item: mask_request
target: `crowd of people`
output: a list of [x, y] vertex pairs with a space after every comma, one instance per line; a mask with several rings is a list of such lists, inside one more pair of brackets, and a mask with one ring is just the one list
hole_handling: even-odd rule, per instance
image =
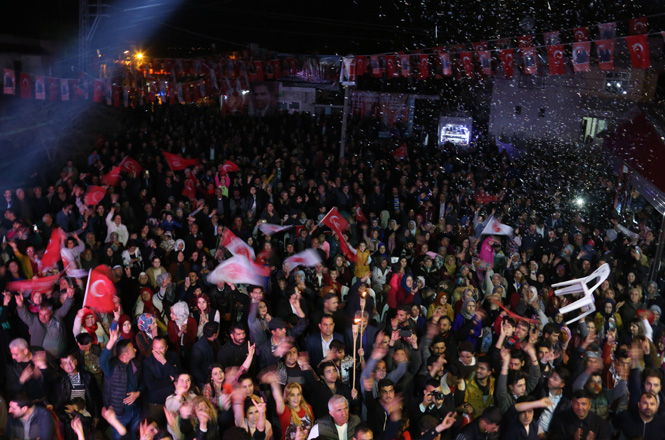
[[[329, 439], [554, 439], [665, 438], [665, 405], [661, 389], [665, 352], [662, 283], [647, 280], [657, 249], [651, 208], [636, 191], [621, 199], [622, 215], [615, 210], [616, 178], [599, 152], [552, 146], [511, 159], [491, 145], [478, 145], [472, 153], [458, 154], [451, 148], [427, 149], [408, 140], [378, 140], [372, 121], [352, 120], [345, 159], [339, 159], [339, 117], [282, 113], [270, 118], [222, 117], [220, 109], [166, 105], [154, 109], [127, 109], [123, 133], [101, 135], [86, 157], [71, 159], [53, 184], [39, 181], [33, 187], [6, 189], [0, 201], [1, 258], [0, 361], [5, 366], [0, 404], [0, 437], [10, 439], [93, 439], [110, 434], [113, 439]], [[232, 254], [222, 243], [225, 229], [252, 247], [266, 275], [262, 284], [209, 283], [208, 275]], [[555, 295], [553, 284], [589, 276], [606, 262], [611, 269], [609, 278], [593, 292], [595, 311], [587, 307], [562, 315], [559, 309], [577, 300], [576, 295]], [[117, 291], [116, 310], [106, 313], [83, 306], [87, 270], [107, 265]], [[122, 175], [117, 185], [105, 185], [105, 196], [95, 205], [86, 204], [86, 191], [129, 155], [143, 170]], [[60, 229], [62, 261], [45, 271], [42, 262], [53, 231]], [[335, 207], [350, 224], [342, 237], [319, 222]], [[52, 289], [12, 289], [13, 282], [55, 275], [59, 279]], [[161, 150], [201, 161], [185, 170], [172, 172]], [[318, 263], [293, 268], [283, 261], [310, 248], [316, 252]], [[488, 224], [511, 226], [512, 232], [492, 235], [485, 232]], [[404, 142], [409, 155], [395, 159], [390, 152]], [[221, 165], [230, 159], [240, 170], [227, 173]], [[291, 227], [269, 234], [263, 224]], [[583, 193], [587, 205], [573, 202]], [[184, 185], [196, 181], [194, 194]]]

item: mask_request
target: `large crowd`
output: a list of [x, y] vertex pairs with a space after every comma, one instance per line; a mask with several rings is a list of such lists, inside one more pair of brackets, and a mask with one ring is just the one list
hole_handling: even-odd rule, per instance
[[[472, 152], [457, 152], [451, 145], [429, 149], [407, 139], [382, 139], [377, 134], [376, 120], [351, 120], [344, 160], [339, 158], [340, 117], [282, 113], [270, 118], [224, 117], [217, 108], [166, 106], [125, 110], [123, 132], [101, 135], [85, 156], [68, 161], [55, 182], [5, 190], [0, 200], [1, 259], [0, 364], [7, 367], [1, 377], [0, 439], [142, 439], [366, 440], [371, 439], [566, 439], [585, 440], [665, 438], [665, 395], [661, 390], [665, 353], [662, 284], [648, 281], [656, 250], [653, 210], [637, 192], [620, 194], [616, 212], [617, 178], [595, 147], [540, 145], [514, 159], [481, 141]], [[222, 244], [226, 228], [251, 247], [266, 275], [260, 285], [209, 282], [208, 276], [232, 254]], [[587, 306], [562, 315], [559, 309], [578, 300], [576, 295], [555, 295], [553, 284], [587, 277], [607, 262], [611, 275], [593, 293], [594, 309]], [[107, 265], [117, 292], [116, 309], [106, 314], [83, 305], [88, 270]], [[88, 206], [85, 193], [127, 155], [141, 164], [141, 172], [123, 173], [117, 185], [106, 185], [103, 200]], [[56, 228], [60, 229], [62, 261], [43, 271], [44, 252]], [[60, 277], [52, 289], [9, 289], [10, 283], [54, 275]], [[343, 238], [320, 222], [333, 207], [350, 223]], [[312, 267], [283, 264], [288, 257], [312, 248], [320, 258]], [[162, 150], [201, 162], [176, 173], [166, 163]], [[513, 227], [512, 233], [486, 234], [488, 223]], [[409, 155], [397, 158], [390, 153], [404, 142]], [[268, 235], [263, 224], [291, 227]], [[229, 159], [240, 169], [227, 173], [221, 165]], [[184, 185], [188, 179], [196, 182], [194, 195]], [[344, 252], [342, 238], [355, 252]]]

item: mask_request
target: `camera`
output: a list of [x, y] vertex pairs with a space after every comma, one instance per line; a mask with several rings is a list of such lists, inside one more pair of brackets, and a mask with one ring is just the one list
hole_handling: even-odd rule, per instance
[[412, 333], [410, 330], [400, 330], [399, 332], [399, 336], [403, 338], [406, 338], [411, 337]]
[[444, 399], [444, 395], [442, 391], [438, 390], [433, 390], [430, 394], [434, 400], [442, 400]]

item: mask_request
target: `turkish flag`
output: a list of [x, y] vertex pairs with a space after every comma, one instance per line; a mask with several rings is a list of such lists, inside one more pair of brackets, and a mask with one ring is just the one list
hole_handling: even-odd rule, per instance
[[367, 218], [362, 211], [361, 206], [360, 208], [359, 202], [356, 202], [356, 213], [355, 211], [356, 220], [361, 223], [368, 223], [368, 219]]
[[357, 253], [356, 249], [352, 248], [347, 242], [340, 232], [337, 235], [340, 243], [340, 247], [342, 251], [342, 253], [346, 256], [348, 260], [354, 263], [356, 262], [356, 257]]
[[405, 55], [400, 55], [400, 61], [401, 71], [402, 77], [409, 77], [411, 68], [410, 63], [410, 57], [411, 56], [403, 54]]
[[51, 291], [62, 275], [59, 273], [48, 277], [34, 278], [29, 280], [8, 282], [7, 286], [7, 290], [21, 292], [35, 292], [46, 293]]
[[577, 42], [581, 42], [588, 41], [588, 28], [586, 27], [579, 27], [573, 29], [574, 41]]
[[263, 64], [261, 61], [254, 61], [254, 63], [256, 74], [256, 80], [260, 82], [264, 81], [264, 77]]
[[272, 235], [289, 229], [293, 226], [291, 225], [283, 226], [267, 223], [260, 223], [259, 226], [259, 230], [263, 233], [267, 235]]
[[472, 53], [470, 52], [462, 52], [461, 51], [460, 56], [464, 70], [466, 74], [469, 78], [473, 76], [473, 62]]
[[626, 37], [626, 43], [628, 47], [630, 55], [632, 68], [636, 68], [645, 69], [650, 67], [650, 57], [649, 48], [647, 42], [647, 35], [635, 35]]
[[422, 80], [428, 78], [429, 76], [429, 55], [425, 54], [420, 54], [419, 57], [419, 74], [418, 78]]
[[356, 60], [356, 72], [357, 76], [361, 76], [365, 74], [367, 66], [366, 65], [366, 57], [364, 56], [357, 56], [355, 62]]
[[407, 147], [405, 143], [402, 143], [399, 147], [392, 152], [392, 156], [396, 158], [403, 158], [407, 157], [408, 153]]
[[47, 78], [47, 82], [49, 93], [49, 100], [52, 102], [57, 101], [59, 96], [58, 91], [58, 80], [55, 78]]
[[215, 285], [222, 282], [238, 284], [263, 285], [265, 280], [257, 270], [257, 265], [253, 263], [243, 255], [237, 255], [224, 261], [219, 265], [207, 277], [208, 282]]
[[32, 97], [31, 83], [29, 74], [21, 72], [19, 76], [20, 82], [20, 95], [22, 99], [31, 99]]
[[123, 171], [130, 173], [134, 173], [138, 175], [142, 170], [142, 168], [138, 162], [127, 155], [120, 163], [119, 166]]
[[188, 103], [192, 103], [192, 99], [191, 84], [188, 83], [184, 85], [184, 94], [185, 102]]
[[511, 45], [511, 39], [509, 38], [503, 38], [495, 41], [496, 48], [501, 50], [504, 49], [509, 49]]
[[473, 50], [476, 52], [486, 51], [488, 49], [488, 45], [486, 41], [480, 41], [482, 42], [477, 42], [473, 43]]
[[440, 54], [440, 58], [442, 67], [442, 71], [443, 75], [447, 76], [451, 76], [452, 74], [452, 67], [450, 59], [450, 53], [446, 52]]
[[639, 17], [641, 18], [629, 19], [629, 31], [630, 35], [638, 35], [647, 34], [648, 28], [647, 17]]
[[537, 56], [536, 49], [532, 47], [529, 47], [521, 49], [523, 61], [523, 70], [524, 74], [537, 74], [537, 65], [536, 58]]
[[336, 207], [333, 207], [326, 215], [319, 224], [323, 224], [331, 228], [337, 235], [341, 235], [342, 232], [348, 229], [349, 226], [347, 221], [341, 216]]
[[[281, 78], [282, 74], [281, 73], [281, 65], [280, 60], [272, 60], [273, 67], [274, 73], [274, 78], [277, 79]], [[355, 64], [355, 59], [354, 62]]]
[[504, 49], [500, 51], [500, 56], [505, 77], [508, 78], [512, 78], [514, 71], [514, 49]]
[[598, 60], [598, 64], [599, 70], [606, 71], [613, 70], [613, 57], [614, 39], [609, 39], [607, 40], [601, 40], [595, 41], [596, 48]]
[[573, 67], [575, 72], [585, 72], [590, 71], [590, 61], [589, 57], [590, 51], [590, 42], [586, 41], [587, 42], [579, 42], [573, 43], [572, 56], [573, 63]]
[[101, 80], [94, 80], [94, 85], [93, 100], [95, 103], [99, 103], [103, 102], [103, 99], [105, 95], [105, 83]]
[[97, 311], [106, 313], [114, 311], [116, 307], [114, 300], [116, 293], [116, 289], [112, 280], [113, 276], [110, 266], [101, 265], [90, 271], [83, 306], [91, 308]]
[[42, 76], [36, 76], [35, 79], [35, 98], [38, 100], [45, 100], [46, 96], [46, 91], [45, 78]]
[[60, 233], [61, 229], [56, 227], [52, 231], [50, 239], [45, 252], [42, 258], [39, 263], [40, 270], [52, 267], [61, 259], [61, 246]]
[[185, 159], [177, 155], [169, 153], [163, 150], [162, 152], [168, 164], [172, 171], [182, 170], [190, 166], [194, 166], [199, 164], [201, 162], [197, 159]]
[[116, 186], [119, 182], [121, 175], [122, 169], [118, 166], [114, 166], [111, 171], [101, 177], [101, 182], [103, 185]]
[[481, 234], [496, 235], [502, 235], [513, 236], [513, 228], [501, 223], [493, 217], [491, 217]]
[[69, 101], [70, 94], [69, 91], [69, 81], [66, 79], [60, 79], [60, 90], [61, 100], [64, 101]]
[[191, 200], [195, 200], [196, 198], [196, 185], [193, 179], [189, 178], [185, 180], [184, 187], [182, 193], [183, 196], [185, 196]]
[[15, 90], [16, 86], [15, 82], [15, 72], [11, 69], [3, 68], [3, 94], [15, 95]]
[[322, 262], [319, 253], [315, 249], [309, 248], [292, 256], [284, 260], [284, 264], [287, 266], [289, 271], [299, 266], [313, 267]]
[[226, 160], [223, 165], [220, 165], [219, 170], [224, 174], [232, 172], [236, 172], [240, 171], [240, 169], [238, 165], [233, 162], [229, 160]]
[[263, 63], [263, 67], [264, 75], [265, 79], [270, 80], [274, 78], [274, 69], [272, 61], [268, 60]]
[[201, 98], [201, 90], [199, 85], [195, 83], [192, 89], [193, 93], [193, 100], [194, 102], [198, 102]]
[[122, 87], [118, 86], [113, 86], [112, 88], [113, 104], [114, 107], [121, 107], [122, 103], [121, 98]]
[[531, 35], [525, 35], [523, 36], [519, 36], [518, 39], [518, 47], [521, 48], [530, 48], [532, 47], [534, 42], [533, 40], [533, 36]]
[[256, 256], [255, 255], [254, 249], [249, 246], [246, 242], [239, 238], [228, 228], [224, 228], [221, 245], [226, 248], [229, 252], [235, 256], [239, 255], [244, 257], [250, 260], [255, 260]]
[[87, 189], [84, 199], [85, 204], [89, 206], [95, 206], [99, 204], [104, 197], [106, 193], [106, 189], [100, 186], [90, 185]]
[[385, 55], [386, 67], [386, 77], [388, 78], [392, 78], [396, 76], [395, 73], [396, 73], [395, 64], [395, 56], [393, 55], [387, 55], [386, 57]]
[[562, 75], [566, 73], [565, 64], [564, 50], [564, 46], [560, 44], [548, 46], [548, 58], [550, 75]]

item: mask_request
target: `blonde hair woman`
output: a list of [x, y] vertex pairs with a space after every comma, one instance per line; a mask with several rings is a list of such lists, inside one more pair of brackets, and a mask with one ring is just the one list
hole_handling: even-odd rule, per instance
[[275, 398], [277, 412], [282, 430], [282, 439], [287, 440], [294, 440], [298, 427], [306, 438], [314, 422], [314, 418], [311, 406], [307, 403], [303, 395], [301, 386], [297, 383], [290, 383], [286, 385], [282, 396], [279, 389], [280, 387], [279, 382], [275, 381], [270, 384], [273, 385], [273, 394]]

